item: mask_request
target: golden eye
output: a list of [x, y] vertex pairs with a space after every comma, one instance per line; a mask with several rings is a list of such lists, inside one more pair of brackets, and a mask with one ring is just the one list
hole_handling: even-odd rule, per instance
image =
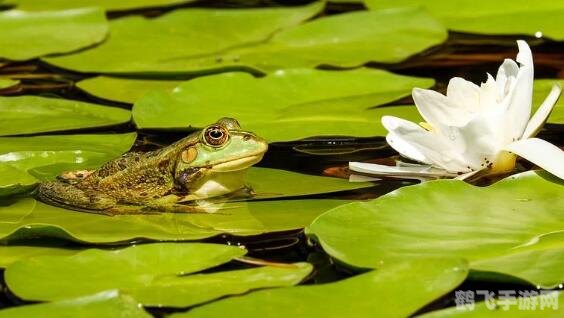
[[206, 129], [204, 133], [204, 138], [207, 144], [213, 146], [220, 146], [224, 144], [228, 139], [228, 132], [223, 127], [219, 126], [211, 126]]

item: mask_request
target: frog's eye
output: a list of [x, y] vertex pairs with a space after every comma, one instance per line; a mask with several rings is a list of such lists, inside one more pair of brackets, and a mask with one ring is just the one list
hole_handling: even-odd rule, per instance
[[206, 143], [211, 146], [220, 146], [224, 144], [228, 139], [228, 132], [223, 127], [219, 126], [211, 126], [206, 129], [204, 133], [204, 138]]

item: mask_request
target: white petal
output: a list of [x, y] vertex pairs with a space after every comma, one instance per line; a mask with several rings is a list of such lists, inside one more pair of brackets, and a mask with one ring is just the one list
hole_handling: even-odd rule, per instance
[[453, 105], [463, 108], [468, 114], [473, 113], [479, 111], [480, 89], [477, 85], [471, 82], [459, 77], [453, 77], [449, 82], [447, 90], [447, 97]]
[[532, 60], [532, 55], [529, 46], [523, 41], [518, 41], [519, 53], [516, 60], [522, 64], [520, 68], [511, 92], [509, 96], [509, 102], [505, 122], [503, 129], [507, 132], [507, 140], [517, 140], [522, 136], [529, 120], [531, 114], [532, 94], [533, 90], [534, 70]]
[[509, 151], [531, 162], [554, 175], [561, 179], [564, 179], [564, 152], [554, 145], [541, 139], [535, 138], [530, 138], [517, 141], [506, 146], [505, 150]]
[[425, 177], [430, 178], [451, 177], [456, 175], [443, 170], [434, 168], [429, 166], [411, 166], [405, 167], [389, 166], [369, 163], [353, 162], [349, 162], [349, 170], [357, 172], [377, 176], [400, 177]]
[[498, 102], [497, 85], [495, 79], [488, 73], [486, 82], [480, 85], [480, 98], [479, 107], [480, 111], [489, 110], [499, 103]]
[[505, 59], [503, 63], [499, 68], [496, 77], [496, 83], [498, 91], [498, 98], [502, 98], [510, 93], [511, 89], [518, 74], [519, 68], [516, 62], [510, 59]]
[[523, 134], [522, 139], [530, 138], [535, 136], [539, 132], [551, 113], [561, 93], [561, 88], [558, 84], [554, 84], [549, 94], [529, 121], [524, 133]]
[[353, 174], [352, 173], [349, 177], [349, 182], [367, 182], [378, 181], [383, 180], [380, 178], [372, 177], [368, 176]]
[[488, 163], [493, 161], [499, 149], [498, 138], [496, 134], [497, 127], [491, 126], [489, 121], [486, 119], [485, 114], [478, 114], [465, 125], [461, 127], [450, 127], [449, 134], [453, 143], [452, 147], [464, 159], [466, 164], [473, 170], [480, 170], [486, 167]]
[[412, 96], [419, 112], [426, 121], [434, 127], [438, 129], [444, 125], [463, 125], [467, 120], [468, 114], [462, 107], [458, 107], [454, 104], [445, 96], [435, 91], [416, 88], [412, 92]]
[[431, 164], [435, 166], [451, 172], [468, 171], [467, 165], [463, 159], [458, 156], [451, 148], [451, 144], [444, 136], [439, 133], [432, 133], [411, 122], [398, 118], [390, 116], [383, 116], [382, 123], [389, 132], [386, 138], [390, 146], [404, 156], [411, 159], [427, 164]]

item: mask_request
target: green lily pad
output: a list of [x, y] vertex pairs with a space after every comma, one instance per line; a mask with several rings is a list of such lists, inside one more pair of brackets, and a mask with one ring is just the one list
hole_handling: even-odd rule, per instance
[[[559, 84], [561, 87], [564, 86], [564, 80], [552, 79], [544, 79], [540, 80], [534, 80], [533, 105], [534, 110], [539, 107], [549, 93], [551, 89], [554, 84]], [[557, 102], [551, 114], [548, 119], [547, 123], [560, 124], [564, 124], [564, 98], [560, 98]]]
[[[370, 61], [390, 63], [399, 62], [434, 45], [441, 44], [447, 37], [446, 30], [435, 20], [423, 11], [411, 8], [373, 12], [356, 12], [325, 17], [297, 26], [296, 25], [320, 11], [320, 5], [315, 4], [299, 9], [276, 9], [215, 11], [181, 10], [160, 18], [149, 21], [136, 18], [122, 19], [111, 22], [112, 37], [96, 48], [69, 55], [46, 58], [45, 61], [56, 66], [81, 72], [116, 73], [198, 74], [237, 69], [265, 72], [286, 68], [311, 67], [326, 64], [343, 67], [358, 66]], [[202, 18], [210, 20], [212, 15], [216, 23], [210, 28], [211, 22], [186, 26], [187, 21], [198, 21]], [[241, 34], [248, 34], [247, 29], [255, 30], [253, 34], [261, 33], [255, 39], [241, 38]], [[267, 12], [277, 15], [284, 12], [284, 23], [268, 17]], [[182, 34], [172, 33], [168, 30], [191, 30]], [[299, 10], [294, 15], [288, 14], [288, 10]], [[232, 32], [234, 26], [238, 32]]]
[[33, 11], [60, 10], [75, 9], [85, 7], [90, 7], [94, 6], [103, 8], [107, 11], [122, 11], [147, 8], [171, 6], [196, 1], [194, 0], [122, 0], [118, 1], [110, 0], [47, 0], [40, 1], [28, 0], [10, 0], [4, 4], [7, 5], [16, 5], [18, 10]]
[[27, 12], [15, 10], [4, 11], [0, 12], [0, 58], [21, 61], [55, 53], [66, 53], [90, 46], [100, 42], [105, 38], [108, 32], [108, 24], [105, 17], [104, 11], [99, 8], [83, 8], [79, 9], [61, 11]]
[[474, 308], [465, 310], [454, 307], [428, 313], [420, 316], [415, 316], [418, 318], [474, 318], [528, 318], [532, 317], [555, 318], [559, 318], [563, 316], [564, 312], [564, 298], [561, 292], [553, 292], [525, 298], [517, 294], [513, 295], [517, 304], [511, 304], [511, 298], [493, 301], [489, 304], [482, 302], [476, 303]]
[[226, 313], [238, 317], [325, 317], [407, 317], [425, 305], [454, 288], [464, 280], [467, 274], [467, 265], [460, 260], [433, 259], [393, 264], [387, 264], [381, 269], [329, 284], [281, 288], [254, 292], [245, 296], [225, 299], [195, 308], [186, 313], [172, 314], [173, 318], [188, 317], [220, 317]]
[[17, 97], [0, 97], [0, 136], [13, 135], [20, 135], [78, 129], [108, 126], [130, 122], [131, 117], [131, 113], [127, 110], [115, 107], [110, 107], [71, 100], [47, 98], [36, 96], [21, 96]]
[[44, 204], [31, 198], [20, 199], [20, 200], [0, 201], [0, 239], [7, 241], [14, 239], [45, 237], [51, 237], [83, 242], [98, 243], [109, 243], [143, 239], [176, 241], [181, 240], [197, 240], [211, 237], [226, 233], [239, 236], [245, 236], [300, 229], [308, 225], [318, 216], [324, 212], [339, 205], [351, 201], [337, 200], [298, 200], [276, 201], [238, 202], [227, 204], [215, 213], [192, 213], [188, 214], [168, 213], [149, 215], [120, 215], [111, 217], [103, 215], [73, 211]]
[[36, 256], [47, 255], [53, 256], [54, 255], [73, 255], [81, 250], [58, 247], [38, 246], [33, 246], [15, 245], [13, 246], [0, 246], [0, 268], [5, 268], [13, 263], [22, 259], [28, 258]]
[[192, 70], [185, 66], [185, 60], [203, 55], [214, 56], [214, 65], [197, 67], [196, 71], [212, 68], [223, 68], [221, 62], [216, 62], [215, 58], [223, 51], [233, 47], [251, 45], [265, 41], [279, 30], [295, 25], [316, 15], [324, 6], [324, 2], [317, 2], [310, 5], [290, 8], [230, 9], [179, 9], [159, 17], [150, 19], [134, 16], [114, 20], [110, 22], [111, 36], [102, 44], [94, 48], [65, 56], [45, 58], [48, 63], [64, 68], [84, 72], [109, 73], [184, 73]]
[[519, 34], [536, 35], [538, 31], [545, 36], [557, 40], [564, 40], [564, 32], [561, 26], [561, 18], [564, 13], [564, 5], [561, 1], [542, 0], [532, 3], [525, 0], [503, 0], [477, 3], [471, 0], [454, 1], [442, 0], [429, 1], [413, 0], [388, 1], [382, 0], [364, 0], [366, 6], [373, 10], [378, 10], [409, 6], [423, 7], [450, 29], [457, 31], [464, 32], [490, 34]]
[[[131, 295], [143, 305], [154, 307], [186, 307], [216, 299], [223, 296], [241, 294], [253, 289], [290, 286], [300, 283], [312, 270], [312, 266], [307, 263], [287, 264], [204, 274], [185, 275], [221, 264], [244, 254], [244, 250], [238, 247], [213, 244], [172, 243], [143, 245], [119, 250], [102, 250], [92, 249], [84, 251], [53, 249], [54, 254], [46, 255], [47, 250], [32, 248], [27, 251], [15, 250], [28, 256], [18, 255], [19, 261], [15, 262], [12, 257], [6, 276], [10, 287], [19, 297], [32, 300], [53, 301], [71, 298], [108, 289], [118, 289]], [[108, 268], [118, 268], [109, 272]], [[83, 283], [76, 284], [77, 279]]]
[[9, 88], [13, 86], [18, 85], [20, 82], [18, 80], [6, 79], [0, 79], [0, 89], [4, 89]]
[[276, 287], [288, 287], [300, 283], [313, 269], [309, 263], [296, 263], [283, 266], [265, 266], [257, 268], [229, 271], [207, 274], [201, 274], [179, 277], [166, 277], [156, 281], [149, 286], [136, 290], [130, 293], [145, 306], [156, 307], [164, 306], [169, 307], [187, 307], [213, 300], [228, 295], [242, 294], [251, 290]]
[[26, 318], [31, 317], [54, 318], [60, 318], [63, 313], [66, 317], [81, 318], [97, 318], [101, 317], [110, 318], [151, 318], [152, 316], [141, 308], [138, 302], [129, 296], [120, 294], [115, 291], [105, 291], [97, 294], [79, 298], [71, 299], [48, 303], [27, 305], [0, 310], [0, 317], [13, 318]]
[[69, 135], [22, 137], [0, 137], [0, 189], [0, 197], [12, 194], [24, 192], [32, 188], [35, 183], [48, 180], [53, 178], [63, 171], [97, 168], [109, 160], [119, 156], [131, 148], [136, 138], [136, 133], [126, 134], [92, 135]]
[[421, 87], [430, 87], [434, 80], [402, 76], [378, 70], [364, 69], [337, 72], [306, 69], [292, 69], [277, 72], [262, 78], [255, 78], [245, 73], [229, 73], [199, 78], [183, 83], [172, 91], [156, 91], [148, 93], [135, 104], [133, 110], [134, 121], [139, 128], [185, 128], [190, 126], [203, 127], [228, 113], [240, 121], [243, 128], [254, 132], [270, 141], [278, 141], [298, 139], [318, 135], [338, 135], [371, 136], [382, 130], [376, 113], [386, 114], [394, 109], [365, 111], [370, 107], [379, 105], [396, 100], [408, 94], [414, 86]]
[[345, 179], [331, 177], [317, 176], [304, 174], [277, 169], [261, 168], [251, 168], [248, 173], [246, 184], [250, 186], [256, 194], [256, 199], [290, 197], [327, 193], [350, 190], [373, 186], [373, 184], [368, 182], [352, 183]]
[[81, 81], [76, 84], [77, 87], [91, 95], [108, 100], [132, 104], [134, 103], [142, 97], [148, 92], [154, 90], [170, 91], [183, 82], [172, 80], [154, 80], [140, 79], [122, 78], [103, 76], [92, 77]]
[[[564, 201], [560, 199], [564, 193], [563, 182], [546, 173], [532, 171], [509, 177], [483, 189], [455, 180], [439, 180], [402, 188], [372, 201], [345, 205], [327, 212], [315, 220], [308, 229], [308, 233], [317, 239], [328, 253], [343, 262], [355, 267], [378, 268], [380, 263], [392, 260], [407, 260], [420, 257], [439, 256], [464, 257], [469, 261], [471, 269], [486, 270], [511, 275], [542, 286], [552, 286], [557, 282], [564, 282], [564, 257], [553, 248], [562, 249], [562, 245], [552, 246], [538, 243], [544, 236], [564, 231]], [[545, 251], [550, 248], [551, 256], [558, 255], [547, 260]], [[526, 260], [519, 253], [525, 253], [530, 258]]]
[[5, 280], [11, 291], [23, 299], [34, 300], [59, 300], [89, 295], [106, 290], [117, 289], [124, 291], [146, 287], [159, 279], [168, 275], [184, 275], [220, 265], [245, 254], [246, 250], [238, 247], [219, 244], [191, 243], [155, 243], [130, 246], [122, 249], [112, 250], [89, 249], [69, 256], [38, 256], [28, 259], [23, 259], [8, 266], [5, 272]]

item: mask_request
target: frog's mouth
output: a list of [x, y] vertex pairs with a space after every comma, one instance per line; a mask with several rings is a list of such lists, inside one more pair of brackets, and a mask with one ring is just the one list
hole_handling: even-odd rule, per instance
[[259, 154], [251, 155], [235, 159], [229, 161], [216, 164], [212, 166], [211, 171], [216, 172], [229, 172], [241, 170], [248, 168], [262, 160], [264, 153]]

